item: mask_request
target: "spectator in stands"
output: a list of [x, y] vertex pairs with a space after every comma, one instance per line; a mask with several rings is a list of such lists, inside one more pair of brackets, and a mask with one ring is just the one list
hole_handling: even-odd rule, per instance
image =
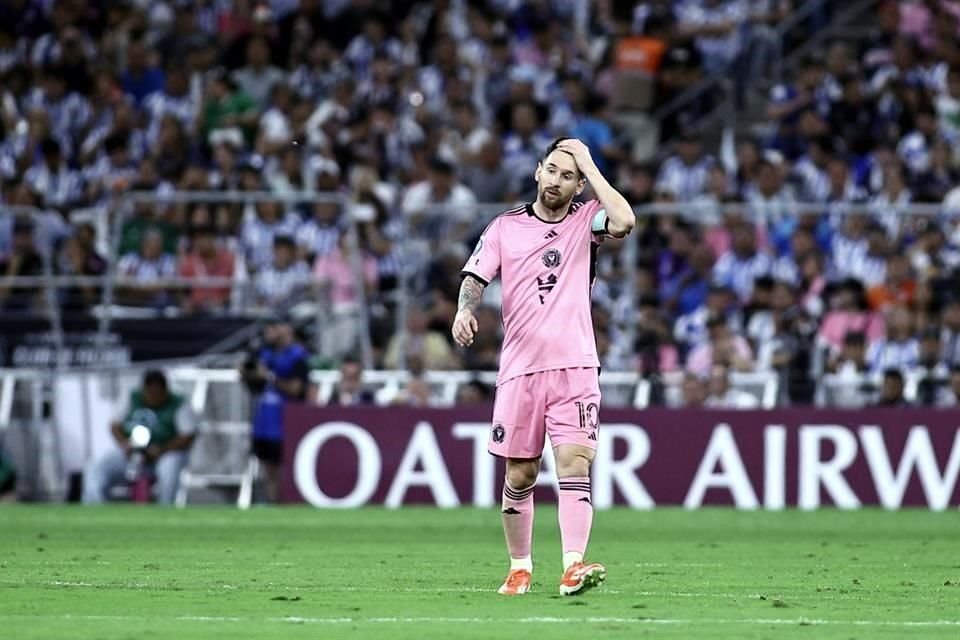
[[823, 318], [818, 331], [818, 340], [833, 351], [840, 349], [845, 335], [850, 332], [864, 332], [868, 341], [872, 343], [882, 338], [885, 332], [883, 317], [868, 310], [862, 285], [853, 279], [839, 282], [829, 290], [824, 291], [828, 310]]
[[919, 353], [917, 365], [911, 372], [918, 378], [917, 394], [917, 403], [924, 406], [931, 406], [935, 404], [942, 384], [949, 381], [950, 368], [941, 360], [940, 330], [935, 326], [930, 326], [923, 329], [919, 341]]
[[732, 249], [719, 257], [714, 267], [714, 277], [715, 281], [731, 288], [743, 302], [750, 298], [755, 279], [771, 274], [773, 266], [773, 260], [767, 252], [758, 250], [755, 230], [752, 224], [744, 222], [736, 225], [733, 230]]
[[704, 67], [708, 73], [720, 74], [728, 72], [735, 59], [739, 56], [743, 45], [741, 35], [747, 16], [745, 3], [738, 0], [706, 0], [702, 2], [681, 4], [675, 9], [678, 19], [678, 28], [680, 37], [693, 38], [696, 46], [703, 58]]
[[295, 245], [292, 237], [285, 235], [278, 235], [273, 238], [273, 263], [257, 272], [253, 279], [254, 294], [257, 305], [265, 309], [287, 309], [300, 300], [309, 288], [310, 280], [310, 270], [304, 262], [297, 259]]
[[945, 301], [941, 313], [941, 320], [942, 324], [940, 340], [942, 347], [942, 361], [951, 367], [960, 365], [960, 298], [955, 294]]
[[135, 105], [139, 105], [147, 95], [163, 90], [164, 84], [164, 75], [162, 69], [152, 63], [150, 53], [145, 42], [141, 40], [134, 40], [128, 43], [126, 53], [126, 69], [120, 77], [120, 85], [124, 93], [132, 98]]
[[[623, 353], [617, 348], [611, 349], [618, 357], [603, 364], [613, 370], [622, 370], [633, 369], [644, 375], [667, 373], [679, 369], [679, 357], [678, 350], [673, 342], [670, 328], [661, 309], [660, 299], [654, 293], [640, 296], [634, 332], [634, 343], [630, 351], [635, 356], [630, 358], [630, 353]], [[615, 344], [618, 348], [621, 341], [616, 339], [616, 332], [608, 330]], [[634, 366], [623, 366], [632, 362]], [[612, 366], [615, 362], [621, 366]]]
[[503, 162], [503, 146], [501, 141], [494, 137], [489, 137], [480, 148], [477, 160], [473, 165], [467, 167], [464, 173], [464, 185], [472, 191], [479, 202], [509, 202], [515, 200], [516, 196], [513, 190], [514, 177]]
[[742, 324], [742, 318], [736, 306], [736, 299], [731, 289], [723, 285], [712, 283], [708, 288], [705, 302], [691, 312], [679, 317], [674, 324], [674, 339], [684, 352], [702, 344], [708, 340], [708, 323], [711, 318], [725, 318], [731, 329], [735, 333], [740, 331]]
[[270, 50], [268, 42], [262, 38], [254, 38], [247, 43], [246, 54], [246, 65], [233, 73], [233, 78], [239, 88], [247, 95], [262, 109], [268, 104], [268, 99], [274, 86], [284, 81], [286, 77], [284, 71], [270, 64]]
[[169, 305], [173, 300], [170, 282], [163, 282], [177, 277], [177, 265], [175, 256], [164, 251], [162, 231], [150, 227], [143, 233], [139, 252], [129, 252], [121, 258], [117, 267], [117, 272], [120, 277], [127, 279], [126, 283], [117, 287], [117, 298], [122, 304], [159, 308]]
[[464, 355], [464, 367], [471, 370], [479, 370], [494, 371], [498, 369], [500, 352], [502, 345], [502, 338], [499, 333], [501, 321], [499, 309], [489, 305], [482, 305], [477, 308], [476, 314], [479, 330], [475, 336], [473, 345]]
[[869, 203], [870, 212], [874, 219], [882, 224], [890, 238], [899, 237], [904, 209], [912, 201], [912, 193], [907, 187], [902, 165], [898, 162], [891, 162], [889, 166], [883, 169], [883, 188]]
[[428, 329], [428, 319], [426, 313], [421, 309], [414, 306], [409, 309], [407, 314], [406, 331], [394, 335], [389, 342], [384, 358], [384, 366], [389, 369], [400, 368], [402, 360], [417, 356], [426, 370], [439, 370], [455, 368], [456, 357], [444, 334]]
[[797, 211], [795, 198], [791, 189], [784, 184], [784, 176], [778, 165], [771, 159], [763, 158], [758, 163], [756, 171], [756, 179], [749, 184], [746, 189], [746, 200], [749, 205], [749, 211], [758, 217], [773, 229], [777, 228], [781, 225], [788, 225], [787, 228], [793, 228]]
[[356, 357], [347, 355], [341, 362], [340, 369], [340, 379], [333, 389], [328, 404], [340, 406], [372, 406], [375, 402], [375, 397], [372, 391], [363, 387], [362, 377], [363, 373], [363, 365]]
[[880, 394], [875, 406], [880, 407], [892, 408], [909, 407], [910, 403], [904, 398], [904, 378], [902, 373], [897, 369], [892, 368], [884, 370], [880, 392]]
[[724, 409], [756, 409], [759, 405], [759, 400], [753, 395], [730, 385], [730, 373], [727, 367], [723, 365], [715, 365], [711, 367], [708, 386], [709, 396], [704, 403], [704, 407]]
[[827, 170], [834, 153], [834, 145], [832, 139], [827, 136], [818, 136], [809, 141], [805, 154], [797, 160], [793, 167], [793, 177], [798, 182], [800, 198], [803, 202], [826, 202], [830, 192], [830, 182]]
[[83, 178], [79, 172], [69, 167], [59, 142], [52, 138], [47, 138], [41, 144], [41, 155], [37, 162], [24, 173], [24, 180], [34, 192], [40, 194], [46, 207], [64, 210], [80, 202], [83, 197]]
[[700, 376], [692, 372], [688, 371], [684, 373], [681, 390], [681, 406], [685, 408], [699, 408], [705, 406], [709, 395], [707, 382]]
[[0, 273], [4, 274], [0, 280], [0, 302], [4, 311], [26, 311], [34, 307], [40, 299], [41, 289], [36, 286], [21, 286], [13, 285], [9, 278], [18, 277], [41, 277], [44, 272], [44, 262], [34, 243], [34, 224], [29, 218], [19, 217], [13, 222], [11, 248], [9, 254], [0, 259]]
[[906, 370], [917, 366], [919, 359], [919, 344], [914, 335], [913, 319], [909, 311], [903, 308], [896, 307], [887, 312], [886, 323], [886, 337], [871, 341], [867, 354], [867, 360], [871, 371], [877, 373], [892, 368]]
[[871, 309], [875, 311], [885, 311], [893, 306], [912, 306], [917, 290], [917, 282], [912, 276], [909, 259], [901, 253], [891, 253], [887, 258], [883, 281], [875, 284], [868, 291], [867, 295]]
[[410, 186], [402, 200], [401, 209], [411, 225], [416, 229], [427, 225], [433, 229], [433, 234], [446, 238], [448, 242], [455, 242], [462, 239], [467, 228], [476, 218], [476, 198], [469, 188], [457, 181], [454, 165], [439, 157], [432, 160], [428, 179]]
[[753, 353], [748, 343], [742, 336], [733, 334], [725, 318], [719, 317], [714, 317], [707, 321], [707, 327], [709, 338], [707, 342], [696, 347], [689, 354], [686, 365], [687, 370], [702, 376], [708, 376], [713, 365], [722, 365], [740, 371], [750, 371], [754, 369]]
[[889, 257], [893, 254], [886, 231], [879, 224], [872, 224], [867, 227], [866, 234], [866, 247], [864, 252], [854, 258], [854, 262], [850, 271], [852, 276], [861, 282], [868, 290], [868, 300], [870, 288], [883, 284], [887, 278], [887, 268]]
[[337, 201], [319, 200], [312, 204], [312, 217], [297, 228], [296, 239], [300, 256], [305, 259], [312, 261], [326, 256], [337, 248], [343, 229], [340, 223], [341, 211], [340, 205]]
[[389, 403], [394, 406], [427, 407], [437, 405], [437, 401], [433, 396], [431, 388], [424, 376], [424, 371], [415, 358], [411, 358], [411, 362], [414, 362], [413, 368], [410, 372], [410, 376], [404, 386]]
[[713, 251], [708, 245], [699, 244], [691, 250], [689, 260], [689, 267], [678, 281], [676, 291], [664, 301], [665, 308], [669, 311], [681, 315], [691, 313], [703, 306], [707, 299], [712, 279], [713, 268], [715, 263]]
[[100, 504], [108, 499], [110, 489], [125, 482], [129, 456], [133, 452], [129, 439], [134, 426], [142, 425], [150, 430], [150, 441], [145, 454], [156, 480], [157, 501], [167, 505], [173, 504], [178, 489], [180, 473], [187, 463], [188, 452], [193, 443], [196, 430], [196, 420], [186, 399], [170, 390], [166, 377], [161, 371], [151, 370], [145, 373], [142, 386], [130, 394], [116, 412], [110, 427], [113, 436], [118, 446], [90, 464], [84, 472], [83, 504]]
[[911, 265], [914, 271], [924, 279], [932, 279], [942, 277], [960, 265], [960, 251], [948, 243], [943, 230], [937, 224], [931, 223], [921, 227], [920, 236], [910, 252]]
[[455, 406], [467, 406], [487, 404], [492, 400], [492, 391], [489, 386], [477, 380], [471, 380], [458, 387], [455, 402]]
[[535, 192], [536, 187], [532, 177], [543, 152], [552, 140], [543, 129], [541, 119], [537, 106], [531, 101], [520, 101], [509, 106], [509, 121], [507, 125], [507, 132], [503, 139], [504, 164], [515, 178], [510, 190], [522, 198], [526, 198]]
[[937, 406], [947, 408], [953, 408], [960, 407], [960, 365], [954, 365], [950, 371], [949, 384], [949, 388], [940, 389], [937, 399]]
[[363, 311], [362, 302], [372, 296], [377, 288], [378, 271], [376, 258], [363, 246], [352, 246], [359, 241], [345, 233], [340, 236], [337, 248], [326, 255], [317, 258], [313, 265], [313, 279], [323, 305], [328, 305], [329, 319], [325, 331], [328, 339], [338, 346], [337, 353], [353, 349], [359, 336], [358, 317]]
[[[224, 246], [218, 246], [215, 227], [211, 223], [192, 228], [190, 249], [179, 261], [179, 277], [190, 280], [212, 278], [233, 279], [236, 274], [236, 262], [235, 257], [230, 249]], [[182, 297], [181, 308], [187, 313], [207, 312], [223, 310], [230, 303], [231, 289], [230, 284], [210, 285], [188, 285], [186, 295]]]
[[233, 77], [220, 70], [216, 70], [209, 81], [202, 106], [199, 110], [200, 115], [199, 132], [207, 140], [213, 131], [237, 127], [244, 132], [252, 131], [257, 121], [257, 103], [239, 87]]
[[[937, 201], [943, 200], [949, 191], [960, 182], [960, 170], [954, 164], [952, 145], [960, 140], [960, 130], [956, 135], [950, 138], [952, 143], [943, 137], [938, 137], [934, 142], [930, 154], [930, 165], [928, 169], [913, 180], [912, 187], [919, 198]], [[960, 123], [960, 112], [955, 117]]]
[[690, 255], [696, 243], [692, 226], [681, 220], [674, 223], [668, 234], [668, 246], [660, 251], [657, 262], [657, 273], [658, 291], [663, 298], [671, 298], [675, 296], [681, 283], [686, 277], [691, 268], [689, 262]]
[[[805, 142], [799, 128], [801, 116], [810, 109], [820, 113], [826, 113], [828, 106], [828, 99], [821, 86], [825, 71], [821, 62], [811, 56], [802, 60], [795, 82], [777, 85], [770, 91], [770, 98], [766, 113], [767, 117], [776, 127], [775, 134], [770, 146], [780, 152], [790, 161], [796, 161], [804, 152]], [[815, 150], [810, 159], [820, 159], [819, 150]]]
[[[106, 273], [107, 263], [97, 252], [94, 245], [94, 228], [90, 225], [82, 225], [77, 227], [75, 234], [65, 241], [57, 259], [56, 268], [59, 275], [80, 276], [101, 276]], [[60, 299], [64, 310], [70, 311], [85, 310], [100, 302], [100, 286], [85, 283], [66, 286], [60, 292]]]
[[704, 154], [701, 137], [693, 131], [684, 131], [678, 139], [675, 145], [675, 154], [665, 160], [660, 169], [657, 179], [657, 190], [666, 188], [682, 202], [686, 202], [692, 200], [705, 191], [710, 170], [714, 162], [712, 157]]
[[243, 381], [255, 396], [252, 438], [252, 451], [262, 463], [265, 471], [267, 501], [276, 501], [279, 466], [282, 460], [283, 414], [284, 406], [290, 402], [303, 402], [306, 398], [309, 373], [308, 361], [309, 353], [297, 340], [293, 327], [288, 318], [281, 315], [269, 317], [264, 327], [263, 336], [264, 346], [248, 358], [241, 370]]
[[299, 221], [293, 213], [283, 214], [279, 203], [275, 201], [262, 201], [254, 205], [254, 214], [246, 219], [240, 232], [240, 242], [249, 270], [255, 271], [265, 268], [273, 262], [275, 257], [274, 241], [276, 237], [281, 236], [291, 238], [296, 236], [299, 225]]
[[103, 144], [103, 154], [97, 161], [84, 172], [83, 180], [85, 184], [87, 202], [98, 202], [102, 199], [127, 190], [135, 180], [138, 172], [137, 167], [130, 154], [128, 137], [118, 132], [107, 136]]

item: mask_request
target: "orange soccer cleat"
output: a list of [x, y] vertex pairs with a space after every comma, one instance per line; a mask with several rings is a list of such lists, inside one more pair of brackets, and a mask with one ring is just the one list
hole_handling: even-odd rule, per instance
[[561, 595], [574, 595], [581, 594], [591, 589], [600, 585], [605, 580], [606, 574], [606, 568], [602, 565], [598, 563], [592, 563], [586, 564], [582, 562], [576, 562], [567, 569], [562, 578], [559, 589]]
[[498, 589], [498, 593], [502, 595], [522, 595], [529, 591], [532, 577], [531, 573], [524, 569], [515, 569], [510, 571], [503, 585]]

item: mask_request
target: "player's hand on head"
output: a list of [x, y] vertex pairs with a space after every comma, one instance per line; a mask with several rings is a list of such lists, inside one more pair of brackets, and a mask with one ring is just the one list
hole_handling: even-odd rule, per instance
[[464, 309], [457, 312], [452, 329], [452, 334], [455, 341], [459, 346], [466, 347], [472, 345], [475, 336], [478, 330], [478, 323], [476, 318], [469, 309]]
[[575, 138], [571, 138], [560, 141], [557, 146], [557, 150], [569, 153], [574, 159], [578, 166], [582, 171], [594, 165], [594, 163], [588, 147], [580, 140]]

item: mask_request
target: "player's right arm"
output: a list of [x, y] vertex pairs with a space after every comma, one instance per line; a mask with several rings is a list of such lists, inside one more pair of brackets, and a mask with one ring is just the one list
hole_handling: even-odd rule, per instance
[[472, 345], [475, 336], [478, 330], [478, 324], [475, 314], [475, 310], [480, 302], [485, 285], [472, 275], [466, 275], [462, 281], [459, 295], [458, 310], [453, 325], [452, 334], [457, 344], [464, 347]]
[[487, 227], [479, 239], [474, 251], [461, 271], [462, 281], [459, 295], [458, 310], [453, 325], [452, 334], [457, 344], [465, 347], [471, 345], [478, 330], [478, 323], [474, 312], [479, 305], [483, 291], [489, 283], [499, 274], [501, 265], [500, 232], [500, 218], [495, 218]]

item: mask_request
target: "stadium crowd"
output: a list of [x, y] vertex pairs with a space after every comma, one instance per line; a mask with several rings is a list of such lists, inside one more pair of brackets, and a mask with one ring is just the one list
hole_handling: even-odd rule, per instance
[[[585, 140], [598, 164], [637, 208], [655, 204], [664, 215], [643, 215], [632, 239], [606, 242], [598, 264], [594, 317], [604, 369], [638, 371], [651, 378], [682, 371], [685, 403], [740, 407], [745, 401], [729, 384], [729, 371], [776, 371], [785, 402], [812, 402], [817, 373], [885, 375], [881, 402], [899, 404], [893, 372], [924, 372], [945, 384], [923, 385], [915, 400], [927, 404], [957, 404], [960, 382], [960, 1], [879, 1], [869, 38], [831, 41], [822, 57], [810, 56], [770, 91], [765, 120], [715, 158], [692, 127], [699, 112], [682, 112], [664, 125], [660, 153], [644, 155], [634, 143], [628, 115], [641, 85], [652, 89], [647, 109], [657, 108], [711, 74], [769, 73], [764, 64], [778, 48], [772, 27], [800, 3], [789, 0], [690, 0], [638, 2], [557, 0], [271, 0], [167, 0], [153, 1], [8, 0], [0, 6], [0, 190], [1, 205], [36, 208], [34, 216], [0, 211], [0, 299], [5, 312], [42, 308], [39, 289], [9, 283], [8, 276], [43, 275], [45, 260], [60, 274], [102, 275], [109, 263], [88, 213], [102, 209], [117, 217], [116, 198], [131, 190], [153, 192], [155, 201], [137, 203], [118, 227], [118, 304], [195, 314], [290, 307], [322, 287], [339, 357], [355, 350], [359, 313], [367, 314], [378, 367], [496, 369], [500, 338], [496, 287], [487, 292], [475, 346], [465, 353], [454, 349], [449, 335], [462, 265], [496, 204], [531, 199], [536, 161], [552, 139], [565, 134]], [[276, 201], [224, 203], [208, 198], [184, 205], [169, 198], [175, 192], [269, 191]], [[83, 312], [100, 300], [98, 286], [75, 285], [59, 292], [64, 310]], [[394, 333], [398, 287], [414, 294], [403, 332]], [[244, 296], [225, 284], [181, 285], [212, 276], [243, 283]], [[906, 215], [912, 204], [928, 204], [926, 215]], [[302, 193], [321, 194], [302, 203], [283, 198]]]

